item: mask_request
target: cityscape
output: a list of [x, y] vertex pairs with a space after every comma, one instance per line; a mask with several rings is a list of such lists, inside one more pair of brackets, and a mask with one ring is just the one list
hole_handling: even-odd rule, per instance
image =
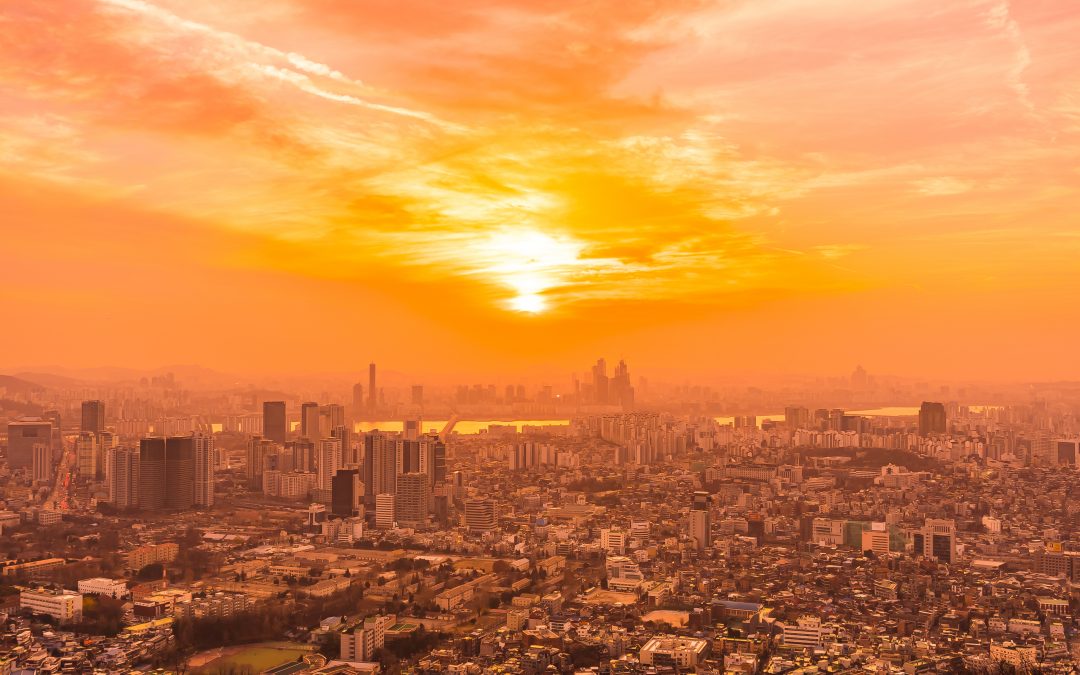
[[[851, 374], [772, 389], [652, 384], [621, 360], [611, 369], [603, 358], [558, 383], [383, 386], [374, 362], [354, 382], [316, 396], [252, 389], [190, 389], [172, 371], [128, 382], [36, 385], [29, 374], [0, 377], [0, 403], [7, 418], [0, 515], [2, 672], [547, 673], [1006, 672], [1074, 672], [1080, 651], [1077, 612], [1080, 601], [1080, 385], [952, 387], [873, 375], [858, 366]], [[915, 406], [882, 405], [932, 395]]]
[[0, 0], [0, 675], [1080, 675], [1080, 0]]

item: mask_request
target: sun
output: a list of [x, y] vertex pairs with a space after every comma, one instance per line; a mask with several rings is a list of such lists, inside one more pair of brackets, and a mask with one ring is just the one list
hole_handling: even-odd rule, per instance
[[584, 245], [580, 242], [565, 238], [558, 238], [536, 230], [526, 229], [522, 230], [506, 230], [494, 235], [474, 253], [483, 261], [481, 269], [495, 283], [515, 293], [505, 301], [505, 306], [512, 311], [530, 314], [540, 314], [549, 310], [549, 299], [546, 293], [569, 282], [571, 274], [582, 265], [581, 255]]
[[531, 314], [538, 314], [547, 310], [547, 301], [542, 295], [535, 293], [523, 293], [510, 299], [508, 303], [511, 309], [519, 312]]

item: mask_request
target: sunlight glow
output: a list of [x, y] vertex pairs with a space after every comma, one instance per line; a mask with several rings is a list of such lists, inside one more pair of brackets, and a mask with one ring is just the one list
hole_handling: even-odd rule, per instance
[[478, 248], [476, 255], [481, 261], [480, 270], [498, 284], [514, 291], [516, 295], [507, 301], [507, 305], [510, 309], [521, 312], [537, 314], [548, 310], [548, 302], [542, 293], [565, 283], [576, 268], [583, 264], [581, 253], [584, 247], [582, 243], [564, 238], [559, 238], [534, 230], [508, 230], [496, 234]]

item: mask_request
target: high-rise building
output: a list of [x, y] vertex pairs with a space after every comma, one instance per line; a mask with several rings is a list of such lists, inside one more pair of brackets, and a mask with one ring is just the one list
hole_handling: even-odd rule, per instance
[[363, 480], [365, 487], [365, 504], [371, 507], [375, 507], [375, 495], [387, 493], [392, 494], [396, 491], [396, 478], [398, 471], [398, 447], [399, 441], [395, 436], [375, 431], [364, 435]]
[[1080, 439], [1060, 439], [1056, 441], [1057, 455], [1057, 463], [1060, 465], [1077, 465], [1080, 461]]
[[711, 519], [709, 509], [709, 493], [702, 491], [693, 492], [690, 514], [690, 535], [695, 540], [698, 551], [703, 551], [712, 545], [711, 530]]
[[626, 551], [627, 538], [624, 530], [617, 528], [605, 528], [600, 530], [601, 547], [607, 555], [624, 555]]
[[202, 507], [213, 507], [215, 499], [215, 443], [212, 435], [200, 433], [193, 436], [194, 472], [194, 505]]
[[423, 385], [412, 385], [411, 390], [411, 404], [415, 406], [423, 406], [424, 400], [424, 389]]
[[422, 436], [419, 441], [420, 459], [419, 470], [428, 476], [432, 486], [446, 482], [446, 445], [434, 434]]
[[352, 412], [354, 419], [360, 417], [365, 407], [364, 390], [364, 385], [359, 382], [353, 385], [352, 392]]
[[288, 433], [288, 424], [286, 410], [286, 403], [283, 401], [265, 401], [263, 404], [263, 435], [267, 438], [279, 444], [285, 444]]
[[471, 499], [466, 501], [465, 506], [465, 521], [467, 529], [476, 532], [485, 532], [494, 530], [497, 524], [496, 515], [496, 508], [494, 500], [488, 499]]
[[177, 510], [191, 508], [194, 504], [195, 472], [194, 440], [192, 436], [147, 437], [140, 441], [140, 473], [139, 500], [140, 508], [147, 510], [173, 509]]
[[921, 554], [923, 557], [948, 564], [956, 563], [955, 521], [943, 519], [927, 519], [921, 532], [914, 539], [917, 554]]
[[51, 482], [53, 475], [53, 466], [52, 453], [50, 445], [45, 443], [34, 443], [32, 450], [32, 480], [35, 482]]
[[394, 528], [396, 516], [396, 500], [394, 494], [386, 493], [376, 495], [375, 504], [375, 514], [376, 528], [382, 530], [388, 530]]
[[389, 616], [366, 617], [362, 627], [358, 627], [350, 633], [341, 634], [340, 660], [350, 662], [370, 662], [375, 660], [375, 652], [384, 647], [386, 630], [395, 623], [393, 617]]
[[268, 468], [268, 458], [277, 451], [277, 445], [271, 439], [254, 436], [248, 442], [246, 455], [245, 472], [249, 489], [254, 490], [264, 490], [263, 475]]
[[291, 465], [295, 471], [307, 473], [313, 473], [315, 469], [315, 443], [309, 439], [298, 439], [286, 443], [285, 448], [286, 454], [291, 456]]
[[419, 439], [422, 429], [422, 421], [418, 418], [413, 418], [409, 419], [404, 419], [403, 426], [402, 437], [407, 440], [414, 441]]
[[785, 423], [788, 428], [792, 430], [803, 429], [808, 428], [810, 420], [810, 411], [804, 407], [790, 406], [785, 408]]
[[332, 479], [331, 494], [331, 510], [334, 515], [345, 517], [351, 517], [358, 513], [361, 501], [363, 488], [360, 479], [359, 469], [341, 469], [336, 472]]
[[431, 509], [431, 488], [428, 476], [418, 472], [397, 475], [397, 488], [395, 505], [396, 509], [396, 519], [400, 527], [419, 528], [425, 527], [428, 522], [428, 516]]
[[81, 480], [93, 481], [102, 477], [103, 467], [97, 433], [82, 430], [75, 439], [74, 445], [77, 472]]
[[376, 363], [369, 363], [368, 397], [369, 395], [368, 406], [369, 413], [374, 414], [377, 408], [377, 404], [378, 400], [377, 396], [376, 379]]
[[82, 401], [81, 408], [81, 431], [94, 434], [98, 434], [104, 431], [105, 422], [104, 407], [104, 403], [99, 400]]
[[938, 402], [922, 402], [918, 417], [919, 435], [924, 437], [937, 434], [944, 434], [947, 430], [946, 410], [943, 404]]
[[609, 383], [609, 403], [620, 405], [625, 411], [633, 408], [635, 395], [627, 365], [624, 360], [620, 360]]
[[139, 504], [140, 470], [140, 451], [133, 448], [117, 447], [109, 451], [107, 461], [107, 468], [110, 503], [117, 509], [137, 508]]
[[330, 403], [320, 407], [320, 432], [318, 437], [321, 438], [332, 436], [334, 430], [345, 426], [345, 410], [344, 406], [340, 404]]
[[7, 457], [9, 468], [32, 468], [34, 457], [34, 445], [39, 444], [45, 444], [49, 449], [51, 456], [53, 447], [53, 425], [51, 421], [39, 418], [23, 418], [8, 423], [8, 438]]
[[602, 358], [597, 360], [596, 364], [592, 367], [593, 393], [593, 398], [595, 403], [602, 404], [608, 403], [608, 387], [609, 379], [607, 375], [606, 360]]
[[318, 440], [323, 437], [320, 431], [320, 407], [318, 403], [314, 402], [306, 402], [301, 405], [301, 437], [314, 441]]
[[342, 467], [342, 447], [340, 438], [324, 438], [319, 441], [319, 448], [317, 458], [317, 487], [322, 490], [332, 491], [332, 478]]

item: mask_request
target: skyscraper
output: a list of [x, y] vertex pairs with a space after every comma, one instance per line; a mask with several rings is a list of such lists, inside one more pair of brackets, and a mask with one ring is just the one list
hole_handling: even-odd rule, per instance
[[191, 508], [194, 504], [195, 484], [195, 444], [193, 436], [146, 437], [140, 441], [140, 459], [139, 506], [144, 510], [179, 509]]
[[429, 480], [425, 474], [418, 472], [412, 472], [397, 475], [396, 510], [396, 519], [400, 527], [422, 528], [427, 525], [428, 517], [431, 507], [431, 490]]
[[709, 510], [709, 493], [702, 491], [693, 492], [690, 514], [690, 535], [695, 540], [698, 550], [702, 551], [711, 546], [711, 520]]
[[52, 453], [50, 445], [45, 443], [35, 443], [32, 447], [32, 480], [35, 482], [48, 482], [52, 480], [53, 472], [53, 468]]
[[377, 407], [376, 371], [376, 364], [373, 362], [369, 364], [369, 370], [368, 393], [369, 397], [368, 402], [368, 407], [369, 413], [374, 414]]
[[50, 421], [39, 418], [22, 418], [8, 423], [8, 444], [7, 453], [8, 465], [12, 468], [32, 468], [34, 457], [34, 444], [46, 444], [52, 452], [53, 426]]
[[112, 505], [118, 509], [135, 508], [139, 506], [140, 464], [140, 451], [132, 448], [119, 447], [110, 449], [107, 460], [107, 466], [109, 493], [109, 499]]
[[283, 401], [265, 401], [263, 404], [263, 435], [267, 438], [279, 444], [284, 444], [287, 438], [288, 428], [286, 409], [286, 403]]
[[101, 459], [101, 451], [98, 440], [98, 436], [95, 432], [83, 431], [75, 439], [74, 444], [77, 472], [81, 480], [91, 481], [100, 478], [103, 471]]
[[947, 430], [947, 423], [945, 407], [942, 403], [936, 402], [922, 402], [919, 413], [919, 435], [924, 437], [936, 434], [944, 434]]
[[356, 420], [361, 416], [365, 406], [364, 391], [364, 385], [359, 382], [353, 385], [352, 392], [352, 414]]
[[332, 480], [334, 476], [342, 466], [342, 449], [341, 440], [336, 438], [324, 438], [319, 441], [317, 460], [317, 488], [328, 491], [332, 490]]
[[104, 403], [99, 400], [82, 401], [81, 408], [81, 431], [99, 435], [104, 429]]
[[301, 437], [314, 441], [318, 441], [322, 437], [320, 431], [320, 407], [318, 403], [314, 402], [306, 402], [301, 405]]
[[423, 385], [412, 385], [411, 390], [411, 403], [415, 406], [423, 406], [424, 400], [424, 389]]
[[334, 515], [345, 517], [351, 517], [357, 513], [362, 498], [362, 483], [361, 483], [358, 469], [341, 469], [336, 472], [332, 479], [331, 495], [331, 510]]
[[245, 472], [249, 489], [256, 490], [264, 490], [263, 475], [267, 469], [268, 457], [272, 455], [277, 448], [276, 444], [269, 439], [256, 436], [248, 440], [246, 456]]
[[387, 493], [392, 495], [396, 489], [397, 459], [398, 439], [385, 433], [374, 431], [364, 435], [363, 480], [365, 487], [365, 504], [371, 508], [375, 507], [376, 495]]
[[608, 387], [609, 379], [607, 375], [606, 361], [602, 358], [597, 360], [596, 364], [592, 368], [593, 392], [594, 402], [598, 404], [604, 404], [608, 403]]
[[197, 434], [193, 436], [194, 450], [194, 505], [204, 507], [213, 507], [215, 499], [214, 487], [215, 473], [214, 451], [215, 447], [213, 435], [208, 434]]

